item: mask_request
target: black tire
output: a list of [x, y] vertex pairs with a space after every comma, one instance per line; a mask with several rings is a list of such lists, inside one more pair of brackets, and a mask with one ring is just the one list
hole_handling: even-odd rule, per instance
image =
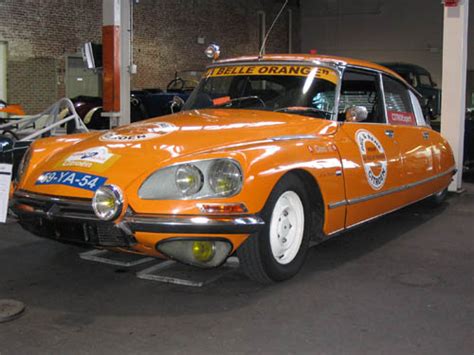
[[[255, 281], [266, 284], [285, 280], [291, 278], [300, 270], [304, 263], [309, 248], [311, 221], [310, 201], [303, 181], [296, 174], [290, 173], [282, 178], [276, 185], [272, 191], [261, 213], [261, 217], [265, 220], [265, 226], [263, 230], [257, 234], [251, 235], [237, 251], [241, 269], [247, 277]], [[272, 252], [270, 241], [270, 226], [272, 219], [272, 215], [277, 202], [282, 195], [290, 191], [296, 193], [301, 201], [304, 211], [304, 224], [303, 237], [298, 252], [291, 262], [283, 265], [277, 261]]]
[[431, 196], [427, 199], [429, 206], [435, 208], [440, 206], [441, 205], [442, 205], [446, 198], [448, 190], [447, 186], [446, 188], [439, 192]]

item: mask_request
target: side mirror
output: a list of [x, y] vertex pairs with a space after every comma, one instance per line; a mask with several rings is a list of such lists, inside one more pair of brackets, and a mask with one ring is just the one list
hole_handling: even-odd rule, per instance
[[345, 121], [348, 122], [360, 122], [366, 120], [368, 117], [368, 111], [366, 107], [364, 106], [351, 106], [346, 110], [345, 115]]
[[180, 112], [186, 102], [179, 96], [174, 96], [170, 104], [170, 108], [172, 113]]

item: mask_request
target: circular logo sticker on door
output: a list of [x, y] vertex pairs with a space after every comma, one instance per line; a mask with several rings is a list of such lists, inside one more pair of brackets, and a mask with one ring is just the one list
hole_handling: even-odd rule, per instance
[[355, 137], [361, 156], [368, 183], [375, 190], [379, 190], [384, 186], [387, 176], [387, 158], [383, 147], [379, 140], [369, 131], [363, 129], [356, 131]]

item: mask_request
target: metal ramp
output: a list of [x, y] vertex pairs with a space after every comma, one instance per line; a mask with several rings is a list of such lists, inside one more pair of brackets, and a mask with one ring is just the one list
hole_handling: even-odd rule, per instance
[[107, 264], [123, 267], [131, 267], [139, 265], [150, 262], [156, 260], [155, 258], [141, 256], [136, 254], [118, 253], [106, 250], [94, 249], [89, 251], [81, 253], [79, 255], [81, 259], [91, 261]]
[[200, 269], [192, 267], [173, 261], [166, 261], [150, 267], [136, 273], [136, 276], [141, 279], [176, 284], [185, 286], [200, 287], [214, 282], [229, 273], [237, 270], [239, 265], [237, 257], [230, 257], [225, 264], [217, 268], [209, 269]]
[[201, 269], [189, 266], [170, 260], [162, 260], [135, 254], [118, 253], [106, 250], [100, 250], [95, 249], [78, 254], [84, 260], [128, 268], [136, 267], [146, 263], [155, 263], [149, 267], [136, 272], [136, 277], [140, 279], [158, 282], [195, 287], [201, 287], [216, 281], [229, 273], [237, 270], [239, 265], [238, 257], [230, 257], [225, 264], [218, 268], [208, 269]]

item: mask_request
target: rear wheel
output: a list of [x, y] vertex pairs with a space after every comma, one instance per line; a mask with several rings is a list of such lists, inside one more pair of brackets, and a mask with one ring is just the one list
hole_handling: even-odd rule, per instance
[[428, 202], [430, 206], [434, 207], [438, 207], [439, 206], [443, 203], [446, 198], [448, 190], [447, 186], [446, 188], [433, 195], [428, 198]]
[[277, 184], [273, 190], [263, 210], [261, 215], [265, 222], [265, 228], [258, 234], [252, 235], [237, 251], [241, 267], [244, 272], [249, 278], [262, 283], [268, 283], [285, 280], [295, 275], [302, 268], [308, 249], [310, 237], [310, 202], [302, 181], [295, 175], [290, 174], [282, 178]]

